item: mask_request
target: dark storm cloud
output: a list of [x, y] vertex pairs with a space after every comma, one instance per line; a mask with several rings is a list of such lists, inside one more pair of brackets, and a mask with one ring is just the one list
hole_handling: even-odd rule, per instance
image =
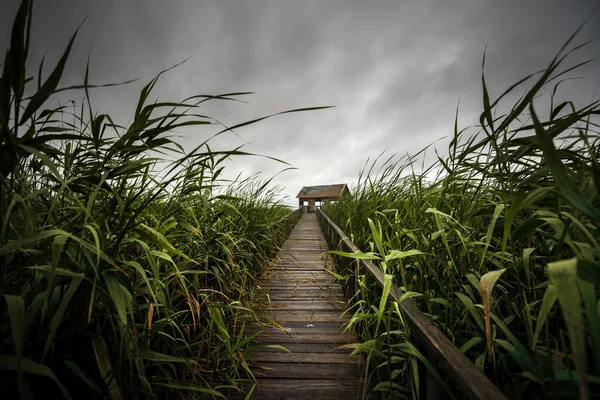
[[[281, 158], [299, 169], [279, 175], [274, 182], [288, 186], [285, 193], [293, 197], [302, 185], [341, 182], [354, 179], [366, 160], [385, 150], [390, 153], [409, 154], [452, 132], [455, 110], [460, 97], [460, 126], [475, 125], [481, 106], [481, 59], [487, 43], [486, 77], [493, 96], [526, 74], [544, 68], [565, 40], [597, 7], [596, 1], [509, 1], [477, 0], [445, 1], [290, 1], [178, 0], [113, 1], [40, 0], [36, 2], [31, 65], [35, 67], [47, 49], [47, 66], [54, 64], [71, 34], [87, 15], [65, 76], [65, 83], [80, 83], [90, 47], [93, 81], [97, 83], [115, 82], [140, 77], [142, 81], [122, 87], [96, 90], [92, 96], [93, 104], [125, 124], [129, 119], [141, 86], [162, 69], [190, 57], [187, 62], [162, 77], [154, 96], [175, 101], [198, 93], [213, 94], [234, 91], [256, 91], [246, 103], [217, 103], [203, 107], [201, 111], [231, 125], [244, 120], [291, 108], [335, 104], [335, 109], [282, 116], [237, 131], [241, 138], [227, 134], [215, 140], [214, 147], [230, 148], [247, 142], [249, 151]], [[562, 95], [582, 104], [591, 100], [600, 78], [596, 63], [579, 71], [588, 79], [565, 86]], [[239, 158], [231, 162], [231, 177], [243, 170], [246, 175], [262, 171], [267, 178], [286, 166], [262, 158]], [[10, 22], [18, 1], [3, 0], [0, 16], [0, 50], [7, 45]], [[182, 143], [190, 150], [215, 130], [182, 130]], [[600, 35], [600, 13], [583, 30], [579, 41]], [[600, 47], [597, 41], [573, 57], [573, 62], [600, 54]], [[69, 93], [77, 101], [82, 94]], [[445, 141], [437, 147], [443, 152]]]

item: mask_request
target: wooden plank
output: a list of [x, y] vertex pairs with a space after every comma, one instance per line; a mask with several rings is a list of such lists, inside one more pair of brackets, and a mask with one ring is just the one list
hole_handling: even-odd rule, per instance
[[296, 274], [290, 273], [288, 274], [279, 274], [266, 277], [259, 282], [259, 286], [263, 287], [273, 283], [280, 282], [284, 282], [293, 281], [297, 283], [315, 283], [331, 284], [332, 277], [324, 274], [302, 273]]
[[331, 278], [319, 277], [312, 277], [308, 275], [304, 276], [296, 276], [290, 275], [288, 276], [280, 276], [272, 278], [262, 280], [259, 285], [261, 287], [275, 286], [280, 284], [287, 285], [293, 283], [297, 285], [305, 286], [309, 284], [320, 284], [323, 286], [332, 286]]
[[321, 311], [289, 310], [269, 310], [264, 313], [279, 322], [289, 321], [310, 322], [314, 321], [318, 322], [329, 321], [343, 321], [348, 320], [347, 316], [343, 316], [337, 311]]
[[318, 283], [323, 285], [321, 286], [338, 286], [340, 285], [334, 282], [331, 276], [326, 278], [324, 277], [317, 277], [315, 280], [312, 276], [308, 275], [295, 277], [291, 274], [284, 276], [280, 275], [274, 279], [270, 276], [266, 276], [261, 279], [257, 284], [257, 288], [263, 288], [270, 285], [277, 286], [279, 282], [289, 285], [290, 281], [294, 281], [296, 285], [306, 286], [307, 284], [311, 284]]
[[326, 268], [330, 269], [334, 267], [331, 262], [324, 262], [323, 260], [313, 259], [312, 261], [304, 259], [306, 260], [286, 260], [281, 262], [276, 265], [278, 266], [288, 268], [293, 268], [316, 269], [321, 269]]
[[293, 286], [289, 285], [287, 286], [282, 286], [266, 287], [265, 290], [269, 290], [269, 293], [262, 293], [256, 294], [257, 298], [257, 301], [262, 302], [259, 304], [268, 304], [269, 298], [273, 301], [273, 298], [278, 296], [283, 299], [306, 298], [322, 299], [341, 300], [343, 299], [334, 287], [331, 293], [328, 288], [316, 285], [307, 286]]
[[296, 289], [283, 288], [283, 289], [270, 288], [269, 291], [263, 290], [262, 293], [255, 293], [258, 295], [264, 295], [269, 294], [270, 297], [277, 296], [285, 296], [292, 297], [290, 296], [300, 297], [304, 296], [308, 297], [321, 296], [326, 296], [338, 298], [343, 298], [343, 292], [340, 286], [335, 285], [335, 286], [320, 287], [314, 286], [301, 286]]
[[304, 310], [308, 311], [313, 310], [332, 310], [343, 311], [345, 308], [344, 304], [337, 304], [330, 301], [299, 301], [295, 299], [284, 301], [278, 301], [274, 300], [270, 302], [270, 304], [264, 306], [264, 310], [269, 310], [267, 312], [271, 310]]
[[342, 307], [345, 308], [345, 301], [343, 298], [331, 294], [326, 292], [307, 293], [301, 294], [298, 293], [292, 294], [288, 291], [282, 293], [273, 291], [269, 296], [271, 303], [276, 304], [281, 303], [287, 301], [292, 301], [296, 302], [309, 303], [319, 301], [324, 301], [342, 304]]
[[272, 267], [269, 272], [265, 273], [260, 277], [269, 275], [267, 274], [286, 272], [292, 273], [297, 272], [312, 273], [310, 272], [321, 273], [327, 273], [333, 275], [327, 271], [332, 271], [333, 267], [331, 266], [321, 264], [307, 265], [294, 265], [288, 264], [287, 266], [283, 266], [279, 265], [276, 267]]
[[331, 279], [334, 275], [330, 272], [332, 268], [331, 266], [327, 267], [323, 266], [314, 267], [316, 266], [307, 267], [309, 266], [298, 266], [294, 267], [288, 266], [288, 267], [280, 269], [273, 268], [261, 276], [267, 276], [275, 274], [321, 274]]
[[288, 362], [284, 363], [280, 362], [261, 362], [259, 367], [254, 367], [253, 371], [256, 377], [296, 379], [308, 379], [318, 377], [321, 379], [342, 379], [348, 376], [353, 376], [360, 375], [361, 371], [359, 363], [324, 363]]
[[302, 283], [290, 281], [283, 281], [279, 282], [269, 282], [262, 285], [261, 288], [268, 291], [273, 289], [286, 290], [292, 290], [296, 288], [317, 289], [326, 290], [331, 287], [335, 287], [335, 284], [319, 282], [306, 282]]
[[328, 280], [324, 279], [320, 279], [315, 282], [314, 280], [310, 279], [307, 280], [303, 279], [298, 279], [293, 282], [290, 280], [280, 280], [266, 279], [261, 281], [257, 284], [257, 288], [263, 288], [271, 286], [290, 286], [288, 285], [297, 286], [317, 286], [319, 285], [325, 287], [341, 287], [340, 285], [334, 282], [329, 278]]
[[320, 251], [308, 252], [304, 252], [294, 251], [283, 254], [280, 254], [276, 260], [279, 261], [293, 263], [304, 263], [302, 262], [310, 263], [333, 264], [332, 260], [329, 256], [324, 254]]
[[[279, 302], [292, 301], [299, 302], [308, 303], [320, 300], [333, 302], [337, 301], [342, 303], [342, 300], [338, 297], [331, 294], [325, 292], [307, 293], [306, 292], [300, 293], [292, 293], [291, 295], [289, 291], [283, 292], [275, 292], [268, 295], [271, 302]], [[268, 303], [264, 305], [268, 307]], [[345, 302], [343, 305], [345, 306]]]
[[308, 251], [319, 251], [324, 252], [328, 250], [328, 247], [326, 241], [322, 241], [316, 240], [310, 241], [304, 240], [303, 242], [299, 242], [287, 243], [281, 248], [284, 252], [288, 249], [292, 248], [305, 249]]
[[[268, 362], [289, 363], [332, 364], [360, 363], [361, 359], [358, 355], [350, 356], [349, 354], [337, 353], [324, 353], [319, 351], [312, 353], [307, 352], [301, 353], [273, 352], [260, 352], [256, 351], [251, 355], [250, 360], [254, 362], [264, 363]], [[319, 346], [322, 344], [309, 344], [311, 346]], [[320, 350], [316, 347], [315, 350]]]
[[321, 296], [328, 295], [334, 296], [334, 298], [338, 298], [336, 294], [335, 296], [329, 291], [340, 290], [334, 285], [328, 284], [324, 284], [317, 282], [298, 284], [294, 284], [291, 282], [273, 282], [261, 287], [263, 291], [260, 295], [267, 299], [266, 294], [272, 291], [276, 294], [286, 292], [295, 294], [298, 293], [304, 293], [308, 294], [312, 293], [316, 294], [320, 292]]
[[308, 271], [310, 272], [298, 271], [288, 271], [286, 272], [278, 272], [267, 275], [262, 278], [260, 283], [285, 280], [303, 281], [305, 280], [314, 281], [312, 280], [327, 282], [331, 282], [332, 278], [331, 274], [324, 272], [316, 272]]
[[332, 265], [331, 261], [323, 259], [318, 258], [320, 257], [307, 255], [305, 256], [299, 256], [292, 258], [283, 258], [279, 261], [286, 262], [291, 264], [304, 265], [313, 265], [317, 264], [324, 265]]
[[320, 343], [347, 344], [356, 342], [356, 338], [348, 335], [334, 335], [328, 332], [322, 333], [315, 331], [316, 332], [304, 333], [292, 333], [288, 334], [283, 332], [279, 333], [264, 333], [254, 340], [258, 343], [282, 344], [291, 343]]
[[304, 280], [305, 279], [316, 279], [321, 281], [331, 282], [333, 278], [332, 274], [326, 271], [317, 271], [295, 270], [289, 270], [285, 271], [275, 271], [262, 275], [259, 284], [266, 281], [270, 281], [284, 279]]
[[293, 287], [308, 288], [316, 288], [314, 289], [323, 288], [328, 288], [337, 286], [336, 284], [329, 281], [325, 281], [295, 280], [297, 281], [289, 280], [283, 280], [277, 281], [271, 280], [262, 282], [259, 286], [262, 289], [268, 289], [280, 287], [283, 288]]
[[331, 271], [337, 273], [332, 266], [325, 266], [321, 264], [309, 265], [311, 266], [303, 265], [289, 265], [281, 267], [273, 267], [269, 272], [261, 274], [261, 278], [264, 276], [268, 276], [276, 273], [279, 274], [285, 273], [286, 274], [300, 273], [309, 274], [313, 273], [322, 274], [328, 275], [332, 280], [335, 275]]
[[[335, 344], [329, 344], [323, 343], [317, 344], [295, 343], [290, 343], [285, 345], [286, 349], [296, 355], [303, 353], [320, 353], [326, 356], [330, 354], [343, 354], [347, 355], [351, 353], [353, 349], [340, 348]], [[273, 352], [290, 354], [279, 348], [265, 347], [269, 344], [262, 344], [256, 344], [252, 346], [257, 349], [251, 354], [253, 355], [265, 352]]]
[[[313, 400], [317, 399], [324, 400], [361, 399], [363, 387], [358, 380], [311, 379], [262, 379], [253, 393], [252, 398], [268, 400], [294, 399], [297, 400]], [[243, 399], [243, 396], [237, 397], [231, 396], [230, 399]], [[366, 399], [375, 399], [373, 395]]]
[[317, 322], [315, 323], [293, 323], [286, 323], [282, 324], [282, 328], [274, 327], [267, 327], [262, 330], [262, 335], [283, 334], [293, 335], [300, 334], [328, 334], [332, 336], [352, 336], [343, 331], [343, 327], [335, 323], [328, 323], [330, 322], [322, 323]]
[[321, 272], [330, 273], [327, 271], [336, 271], [333, 266], [321, 263], [301, 264], [300, 263], [292, 264], [291, 263], [286, 265], [280, 264], [274, 267], [272, 267], [270, 271], [262, 274], [265, 275], [269, 273], [280, 272], [304, 272], [308, 273], [313, 272]]
[[346, 387], [349, 388], [356, 389], [361, 386], [360, 380], [347, 378], [345, 379], [266, 379], [259, 383], [259, 387], [263, 389], [270, 388], [277, 389], [286, 388], [294, 390], [299, 390], [312, 389], [312, 395], [311, 399], [314, 400], [315, 396], [319, 394], [321, 389]]
[[[281, 283], [283, 284], [264, 286], [266, 287], [261, 288], [266, 291], [274, 291], [275, 294], [279, 293], [283, 293], [287, 291], [291, 295], [299, 293], [303, 293], [308, 294], [312, 293], [319, 294], [322, 296], [331, 294], [332, 297], [334, 295], [329, 292], [329, 290], [336, 290], [335, 286], [325, 285], [321, 285], [316, 283], [310, 284], [297, 285], [285, 284]], [[266, 293], [261, 293], [260, 296], [264, 296], [266, 299]]]
[[[285, 323], [285, 327], [297, 329], [302, 329], [306, 328], [307, 330], [319, 328], [339, 328], [343, 326], [344, 321], [337, 320], [313, 322], [297, 321], [288, 321]], [[280, 329], [271, 325], [267, 325], [261, 330], [265, 331], [269, 329], [275, 330]]]
[[315, 306], [314, 310], [318, 310], [327, 305], [335, 306], [337, 309], [344, 310], [346, 304], [345, 300], [339, 297], [333, 297], [329, 297], [315, 298], [290, 298], [281, 300], [277, 300], [272, 298], [267, 302], [263, 304], [265, 307], [274, 308], [282, 307], [291, 308], [298, 306], [304, 307], [308, 306], [309, 307], [313, 305]]
[[301, 283], [296, 281], [294, 285], [293, 281], [283, 280], [278, 282], [274, 281], [264, 283], [260, 286], [261, 292], [256, 294], [266, 297], [268, 293], [270, 297], [273, 294], [283, 294], [287, 291], [288, 294], [295, 294], [302, 293], [315, 295], [319, 294], [322, 296], [326, 294], [337, 299], [344, 300], [343, 292], [339, 286], [330, 283], [316, 282], [305, 282]]
[[308, 261], [301, 262], [297, 261], [292, 262], [292, 261], [287, 262], [283, 262], [277, 263], [275, 267], [271, 267], [275, 269], [278, 268], [292, 269], [296, 268], [301, 269], [321, 269], [326, 268], [330, 269], [334, 266], [330, 263], [325, 263], [321, 261], [308, 262]]

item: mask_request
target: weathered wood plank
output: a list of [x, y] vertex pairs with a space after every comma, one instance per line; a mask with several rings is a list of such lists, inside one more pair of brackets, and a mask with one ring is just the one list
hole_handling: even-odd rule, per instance
[[331, 274], [315, 273], [287, 273], [285, 274], [279, 273], [271, 275], [262, 279], [263, 283], [287, 281], [291, 281], [303, 283], [320, 282], [327, 283], [331, 282]]
[[330, 282], [323, 280], [319, 281], [303, 280], [287, 280], [273, 281], [269, 280], [269, 281], [262, 282], [261, 289], [268, 291], [275, 289], [286, 290], [286, 289], [293, 290], [294, 288], [303, 289], [314, 289], [329, 290], [329, 288], [333, 288], [337, 286]]
[[307, 322], [318, 321], [316, 322], [329, 321], [343, 321], [348, 320], [348, 316], [343, 316], [337, 311], [313, 311], [283, 310], [280, 309], [276, 310], [270, 310], [264, 313], [269, 317], [273, 318], [280, 323], [290, 321]]
[[329, 284], [324, 284], [316, 282], [311, 283], [299, 284], [295, 284], [288, 282], [284, 282], [276, 283], [265, 285], [262, 289], [267, 291], [272, 290], [292, 290], [297, 289], [295, 290], [304, 289], [319, 289], [325, 291], [331, 288], [335, 287], [335, 285]]
[[306, 275], [311, 274], [326, 274], [330, 277], [333, 275], [328, 272], [323, 268], [316, 269], [318, 268], [296, 267], [287, 267], [289, 268], [281, 269], [275, 268], [271, 270], [269, 274], [266, 274], [261, 277], [261, 279], [265, 279], [267, 277], [279, 274], [284, 274], [288, 275], [295, 274], [302, 274]]
[[[316, 285], [294, 285], [298, 287], [297, 291], [311, 292], [328, 291], [326, 292], [333, 291], [337, 291], [342, 294], [342, 290], [341, 286], [333, 283], [329, 283], [320, 287]], [[264, 289], [267, 287], [270, 287], [269, 294], [274, 290], [277, 285], [265, 285], [260, 287], [266, 294], [268, 292]], [[287, 290], [285, 289], [279, 289], [282, 290]]]
[[304, 270], [308, 271], [313, 270], [324, 270], [324, 268], [330, 269], [334, 267], [330, 264], [328, 264], [321, 262], [309, 262], [311, 263], [306, 262], [302, 263], [303, 262], [290, 262], [284, 263], [282, 262], [271, 268], [275, 270], [283, 269], [294, 270]]
[[[312, 297], [314, 302], [331, 302], [346, 305], [346, 301], [343, 299], [341, 290], [334, 288], [320, 287], [316, 285], [311, 286], [298, 286], [296, 290], [292, 287], [281, 286], [275, 287], [268, 287], [269, 291], [268, 293], [260, 293], [259, 296], [263, 296], [268, 301], [269, 297], [272, 301], [274, 296], [302, 297], [309, 301]], [[290, 299], [287, 301], [295, 302], [295, 299]]]
[[275, 287], [270, 288], [268, 292], [266, 290], [262, 293], [257, 293], [258, 296], [264, 295], [265, 296], [268, 294], [271, 299], [275, 297], [281, 297], [288, 298], [292, 297], [297, 298], [337, 298], [341, 297], [343, 293], [341, 287], [337, 286], [323, 287], [309, 287], [303, 286], [295, 289], [291, 288], [276, 289]]
[[297, 274], [298, 276], [292, 273], [288, 274], [279, 274], [276, 276], [272, 276], [270, 275], [261, 280], [264, 286], [264, 283], [292, 281], [302, 283], [307, 283], [318, 282], [327, 283], [331, 282], [332, 278], [331, 274]]
[[289, 291], [282, 293], [270, 293], [269, 297], [272, 303], [290, 301], [298, 302], [309, 303], [316, 301], [328, 301], [339, 302], [339, 298], [332, 294], [326, 292], [308, 293], [296, 293], [290, 295]]
[[[351, 356], [349, 354], [337, 353], [325, 353], [318, 351], [320, 344], [311, 344], [317, 352], [309, 353], [310, 352], [298, 353], [276, 352], [256, 352], [252, 354], [251, 361], [259, 363], [262, 365], [269, 362], [274, 363], [299, 363], [322, 364], [335, 364], [358, 363], [362, 360], [357, 355]], [[308, 344], [305, 348], [309, 348]]]
[[291, 300], [281, 301], [272, 300], [269, 305], [265, 306], [265, 310], [311, 310], [333, 310], [344, 311], [344, 304], [337, 304], [333, 302], [329, 301], [300, 301], [297, 299], [289, 299]]
[[[352, 349], [341, 348], [336, 344], [332, 344], [320, 343], [316, 344], [296, 343], [289, 343], [284, 346], [287, 350], [296, 355], [303, 353], [320, 353], [325, 356], [329, 354], [342, 354], [349, 355], [352, 351]], [[255, 345], [257, 349], [252, 354], [252, 356], [266, 352], [273, 352], [289, 354], [288, 352], [279, 348], [267, 347], [268, 343], [266, 344]]]
[[[313, 400], [317, 399], [324, 400], [360, 399], [362, 395], [363, 386], [357, 379], [347, 380], [323, 379], [262, 379], [254, 390], [252, 398], [268, 400], [294, 399], [297, 400]], [[237, 397], [231, 397], [231, 399], [243, 398], [243, 396]], [[373, 395], [367, 399], [375, 399]]]
[[261, 343], [281, 344], [290, 343], [322, 343], [345, 344], [354, 343], [357, 341], [355, 337], [344, 335], [334, 335], [329, 332], [325, 333], [316, 332], [304, 333], [294, 333], [290, 332], [290, 334], [284, 333], [262, 333], [256, 340], [256, 342]]
[[291, 335], [304, 334], [308, 335], [313, 334], [327, 334], [333, 336], [340, 336], [347, 337], [351, 336], [347, 332], [343, 332], [343, 327], [335, 324], [325, 323], [282, 323], [282, 328], [276, 327], [267, 327], [262, 329], [262, 336], [269, 335], [286, 334]]
[[254, 367], [253, 371], [256, 377], [273, 378], [300, 379], [308, 379], [318, 377], [321, 379], [344, 379], [348, 376], [355, 376], [361, 373], [360, 365], [357, 363], [317, 363], [295, 362], [288, 362], [284, 363], [278, 362], [261, 362], [259, 367]]
[[[339, 329], [343, 329], [343, 324], [347, 321], [343, 321], [338, 319], [333, 321], [310, 322], [298, 321], [288, 321], [284, 323], [285, 328], [300, 330], [305, 329], [303, 330], [309, 331], [322, 328]], [[268, 325], [264, 327], [263, 326], [262, 331], [275, 330], [281, 330], [281, 328], [270, 325]]]
[[260, 279], [265, 279], [266, 277], [277, 276], [288, 276], [305, 275], [309, 276], [316, 275], [331, 279], [333, 274], [324, 268], [318, 269], [298, 268], [274, 269], [263, 275]]

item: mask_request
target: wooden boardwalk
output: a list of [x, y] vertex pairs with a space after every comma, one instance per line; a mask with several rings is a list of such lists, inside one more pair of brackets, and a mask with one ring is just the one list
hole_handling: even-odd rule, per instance
[[331, 257], [320, 256], [328, 248], [320, 230], [315, 214], [303, 214], [278, 256], [278, 261], [274, 268], [267, 272], [258, 284], [265, 293], [266, 305], [263, 315], [265, 320], [275, 320], [282, 328], [263, 328], [263, 332], [256, 340], [262, 345], [284, 345], [292, 354], [277, 349], [263, 347], [253, 353], [251, 360], [256, 367], [254, 371], [258, 384], [252, 395], [252, 399], [362, 399], [363, 389], [360, 357], [349, 359], [350, 350], [337, 348], [342, 345], [357, 342], [357, 338], [351, 332], [343, 332], [342, 325], [349, 319], [341, 316], [346, 304], [340, 285], [333, 283], [333, 276], [325, 270], [333, 268]]

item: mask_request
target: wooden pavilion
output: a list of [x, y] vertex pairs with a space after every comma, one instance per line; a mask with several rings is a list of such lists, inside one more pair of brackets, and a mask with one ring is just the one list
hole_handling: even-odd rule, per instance
[[330, 201], [350, 193], [347, 184], [331, 184], [333, 185], [328, 185], [306, 186], [302, 188], [296, 197], [299, 199], [299, 207], [303, 208], [303, 212], [313, 213], [320, 207]]

